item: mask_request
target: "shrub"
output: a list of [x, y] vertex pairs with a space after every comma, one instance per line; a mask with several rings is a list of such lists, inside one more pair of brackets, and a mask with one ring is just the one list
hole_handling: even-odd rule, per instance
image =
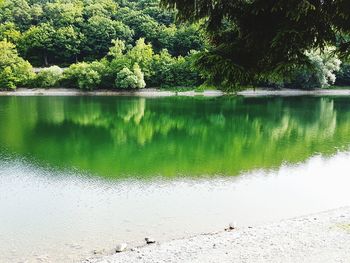
[[29, 62], [19, 57], [14, 44], [10, 43], [6, 41], [0, 41], [0, 89], [14, 89], [18, 86], [25, 86], [33, 79], [34, 75], [33, 69]]
[[346, 63], [342, 64], [341, 68], [339, 72], [337, 72], [336, 76], [336, 80], [335, 84], [337, 85], [344, 86], [349, 86], [350, 84], [350, 64], [347, 63], [345, 64]]
[[40, 71], [36, 76], [33, 82], [33, 86], [41, 88], [48, 88], [57, 87], [58, 84], [61, 79], [63, 72], [63, 71], [60, 67], [56, 66], [52, 66], [52, 67], [47, 68]]
[[167, 50], [165, 49], [158, 54], [153, 57], [152, 66], [152, 70], [155, 74], [151, 76], [150, 81], [151, 85], [157, 87], [192, 87], [201, 84], [199, 75], [197, 71], [193, 70], [192, 65], [193, 53], [185, 57], [180, 56], [176, 58], [171, 56]]
[[142, 71], [141, 70], [141, 69], [138, 64], [135, 64], [133, 68], [134, 72], [135, 77], [136, 75], [137, 81], [136, 88], [139, 88], [140, 89], [145, 87], [146, 85], [144, 78], [144, 75]]
[[310, 51], [306, 53], [309, 59], [309, 64], [311, 65], [301, 67], [297, 69], [292, 77], [290, 82], [286, 84], [287, 87], [296, 88], [306, 89], [325, 88], [335, 83], [336, 77], [335, 73], [340, 70], [341, 61], [340, 61], [332, 48], [327, 48], [323, 51]]
[[117, 88], [125, 89], [130, 88], [137, 88], [138, 80], [136, 75], [126, 67], [124, 67], [118, 74], [116, 79], [115, 84]]
[[98, 88], [101, 83], [101, 76], [97, 70], [96, 65], [91, 63], [91, 64], [83, 62], [82, 63], [72, 64], [66, 71], [65, 70], [63, 75], [64, 77], [65, 85], [72, 87], [77, 87], [80, 89], [87, 90], [91, 90], [95, 88]]

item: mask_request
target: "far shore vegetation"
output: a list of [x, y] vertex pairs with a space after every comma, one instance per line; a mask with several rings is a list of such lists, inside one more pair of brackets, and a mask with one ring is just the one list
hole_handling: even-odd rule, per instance
[[[78, 88], [84, 90], [157, 88], [177, 91], [190, 90], [200, 91], [210, 86], [227, 91], [234, 91], [248, 87], [288, 88], [305, 89], [329, 88], [335, 85], [343, 89], [350, 86], [350, 64], [345, 56], [340, 56], [338, 50], [342, 48], [344, 43], [340, 41], [322, 41], [323, 45], [310, 44], [291, 51], [298, 53], [304, 61], [278, 61], [272, 65], [274, 57], [271, 52], [271, 47], [263, 54], [253, 54], [249, 47], [255, 43], [242, 43], [237, 35], [237, 43], [231, 40], [239, 26], [246, 31], [245, 25], [233, 26], [223, 10], [219, 16], [221, 20], [214, 23], [211, 11], [195, 16], [190, 1], [182, 5], [183, 1], [137, 0], [49, 0], [1, 0], [0, 5], [0, 90], [13, 90], [19, 87], [34, 88]], [[257, 0], [249, 4], [241, 3], [240, 12], [248, 17], [253, 16], [253, 11], [249, 11]], [[246, 61], [235, 60], [235, 54], [230, 53], [224, 58], [226, 52], [239, 52], [241, 47], [240, 55], [246, 55]], [[233, 4], [235, 1], [231, 0], [232, 15], [231, 20], [244, 19], [237, 14]], [[303, 13], [309, 20], [309, 7], [300, 7], [295, 14]], [[278, 67], [279, 63], [289, 64], [288, 71], [280, 71], [273, 67]], [[271, 68], [268, 73], [261, 69], [254, 68], [251, 63], [262, 65], [267, 69]], [[261, 41], [278, 41], [276, 36], [272, 39], [261, 39]], [[266, 15], [274, 16], [274, 12], [270, 10]], [[336, 37], [340, 39], [345, 37], [339, 33]], [[282, 55], [281, 59], [289, 60]], [[276, 48], [277, 53], [282, 51]], [[286, 48], [292, 43], [288, 42]], [[240, 46], [245, 44], [245, 49]]]

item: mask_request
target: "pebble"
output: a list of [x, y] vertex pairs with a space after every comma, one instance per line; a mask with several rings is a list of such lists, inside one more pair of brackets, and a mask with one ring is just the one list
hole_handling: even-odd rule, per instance
[[229, 225], [229, 230], [237, 229], [237, 223], [235, 222], [231, 222]]
[[118, 253], [122, 252], [127, 248], [127, 244], [125, 243], [121, 243], [117, 245], [115, 249], [116, 252]]
[[106, 251], [102, 250], [95, 249], [94, 251], [93, 249], [93, 254], [98, 255], [102, 254]]
[[145, 240], [147, 244], [151, 244], [156, 243], [155, 239], [154, 239], [150, 237], [146, 237]]

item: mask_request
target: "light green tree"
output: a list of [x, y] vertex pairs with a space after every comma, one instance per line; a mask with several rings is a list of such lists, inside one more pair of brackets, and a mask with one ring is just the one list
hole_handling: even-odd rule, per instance
[[323, 88], [327, 87], [334, 83], [336, 79], [335, 73], [340, 70], [341, 61], [335, 53], [335, 48], [327, 47], [323, 51], [317, 50], [313, 50], [306, 53], [308, 58], [309, 58], [314, 70], [313, 74], [315, 74], [318, 80], [320, 87]]
[[126, 54], [127, 56], [130, 60], [132, 65], [136, 63], [139, 65], [146, 78], [150, 77], [152, 73], [151, 70], [151, 65], [153, 57], [154, 52], [151, 44], [146, 44], [144, 38], [139, 38], [141, 39], [137, 40], [135, 46]]
[[334, 52], [334, 48], [327, 47], [322, 51], [318, 49], [306, 52], [306, 55], [309, 61], [308, 65], [296, 67], [289, 81], [286, 82], [286, 86], [292, 88], [306, 89], [325, 88], [335, 83], [336, 78], [336, 74], [340, 69], [341, 62], [338, 57]]
[[59, 0], [54, 2], [47, 2], [43, 7], [43, 13], [45, 14], [46, 20], [51, 22], [55, 27], [63, 27], [71, 25], [77, 25], [84, 21], [82, 16], [83, 10], [83, 4], [79, 1], [63, 1]]
[[138, 64], [134, 64], [133, 69], [135, 77], [136, 75], [137, 81], [136, 88], [140, 88], [138, 89], [144, 88], [146, 87], [146, 83], [144, 79], [144, 75], [142, 71], [141, 70], [141, 69]]
[[126, 48], [125, 43], [123, 40], [115, 39], [111, 41], [112, 45], [109, 49], [108, 56], [109, 56], [113, 58], [117, 58], [122, 56]]
[[13, 22], [5, 22], [7, 23], [0, 24], [0, 40], [6, 40], [9, 42], [13, 43], [17, 43], [19, 40], [21, 36], [21, 33]]
[[115, 1], [111, 0], [85, 0], [84, 2], [84, 6], [83, 15], [90, 18], [90, 17], [97, 16], [102, 16], [110, 18], [116, 13], [118, 8], [118, 4]]
[[6, 41], [0, 41], [0, 89], [14, 89], [18, 86], [24, 86], [28, 84], [32, 79], [34, 77], [34, 73], [32, 67], [28, 61], [26, 61], [19, 57], [16, 49], [14, 44]]
[[3, 0], [0, 4], [0, 23], [10, 22], [14, 22], [21, 30], [26, 30], [31, 24], [31, 10], [30, 6], [26, 0]]

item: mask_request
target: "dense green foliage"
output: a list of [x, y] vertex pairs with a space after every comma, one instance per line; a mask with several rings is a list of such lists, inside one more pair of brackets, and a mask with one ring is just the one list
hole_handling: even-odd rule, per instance
[[119, 40], [115, 40], [106, 57], [99, 61], [89, 62], [84, 62], [73, 64], [67, 69], [63, 73], [61, 80], [61, 85], [67, 87], [77, 87], [81, 89], [89, 90], [97, 88], [114, 88], [129, 89], [142, 88], [146, 87], [146, 83], [154, 87], [160, 87], [169, 86], [173, 87], [180, 86], [194, 86], [200, 84], [200, 79], [198, 73], [192, 69], [192, 55], [185, 57], [172, 57], [167, 50], [160, 51], [160, 54], [155, 54], [151, 44], [146, 44], [144, 39], [140, 38], [136, 43], [135, 46], [128, 49], [123, 41]]
[[342, 55], [350, 53], [350, 42], [348, 36], [350, 32], [350, 2], [346, 0], [297, 0], [293, 1], [257, 0], [219, 0], [215, 1], [207, 0], [162, 0], [164, 6], [177, 8], [180, 19], [194, 21], [205, 21], [207, 31], [210, 35], [211, 43], [211, 48], [200, 54], [198, 61], [198, 66], [206, 75], [211, 82], [224, 86], [233, 87], [240, 83], [247, 83], [264, 78], [274, 78], [293, 73], [299, 65], [306, 65], [310, 64], [307, 52], [322, 49], [327, 45], [335, 46]]
[[150, 42], [157, 53], [165, 48], [174, 56], [186, 56], [190, 50], [201, 50], [204, 46], [204, 39], [197, 25], [175, 25], [174, 12], [161, 10], [158, 0], [136, 1], [112, 0], [75, 0], [71, 1], [61, 0], [4, 0], [0, 5], [0, 39], [7, 39], [15, 44], [23, 57], [38, 66], [52, 64], [69, 64], [77, 60], [82, 61], [102, 58], [107, 54], [112, 40], [117, 39], [125, 41], [126, 45], [134, 45], [139, 38], [145, 38], [146, 42]]
[[18, 85], [27, 85], [34, 76], [32, 68], [29, 62], [26, 61], [19, 57], [16, 50], [14, 45], [6, 41], [0, 41], [0, 87], [10, 89], [14, 89]]
[[40, 71], [36, 76], [33, 81], [32, 86], [40, 88], [50, 88], [57, 87], [62, 77], [63, 71], [60, 67], [56, 66], [51, 66], [53, 67], [46, 68]]
[[[0, 5], [0, 40], [11, 42], [21, 56], [30, 61], [33, 65], [41, 67], [52, 65], [69, 68], [62, 73], [56, 66], [40, 71], [32, 82], [13, 81], [9, 84], [2, 84], [0, 88], [13, 88], [19, 85], [47, 88], [59, 86], [72, 87], [89, 90], [99, 88], [139, 88], [150, 87], [195, 86], [201, 83], [200, 75], [192, 66], [194, 52], [202, 50], [205, 46], [205, 38], [198, 24], [176, 24], [174, 11], [167, 11], [159, 7], [159, 0], [137, 0], [133, 1], [115, 0], [75, 0], [71, 1], [61, 0], [4, 0]], [[1, 73], [8, 75], [8, 70]]]
[[[298, 1], [292, 4], [285, 1], [244, 1], [232, 0], [226, 1], [136, 0], [4, 0], [0, 4], [0, 41], [11, 43], [18, 59], [23, 58], [21, 71], [16, 65], [11, 70], [4, 66], [0, 73], [3, 80], [0, 89], [11, 89], [20, 86], [49, 88], [54, 87], [74, 87], [87, 90], [102, 88], [114, 88], [129, 89], [149, 87], [193, 87], [204, 83], [227, 90], [235, 90], [249, 85], [311, 89], [328, 87], [336, 82], [337, 85], [349, 85], [350, 79], [346, 62], [340, 69], [341, 60], [346, 61], [336, 53], [345, 54], [348, 39], [347, 16], [346, 10], [350, 7], [342, 1]], [[30, 71], [30, 65], [25, 60], [38, 67], [48, 67], [35, 76]], [[176, 17], [193, 23], [179, 23]], [[331, 7], [340, 17], [330, 14]], [[48, 66], [60, 66], [62, 70]], [[177, 11], [166, 7], [176, 7]]]
[[339, 72], [341, 62], [336, 55], [333, 54], [334, 50], [330, 49], [326, 49], [322, 52], [318, 51], [306, 52], [306, 54], [310, 62], [311, 66], [301, 66], [294, 71], [290, 82], [284, 85], [294, 88], [305, 89], [326, 88], [335, 83], [336, 77], [335, 72]]
[[341, 86], [350, 86], [350, 64], [346, 63], [343, 63], [341, 66], [340, 71], [337, 73], [336, 78], [336, 83], [334, 84]]

